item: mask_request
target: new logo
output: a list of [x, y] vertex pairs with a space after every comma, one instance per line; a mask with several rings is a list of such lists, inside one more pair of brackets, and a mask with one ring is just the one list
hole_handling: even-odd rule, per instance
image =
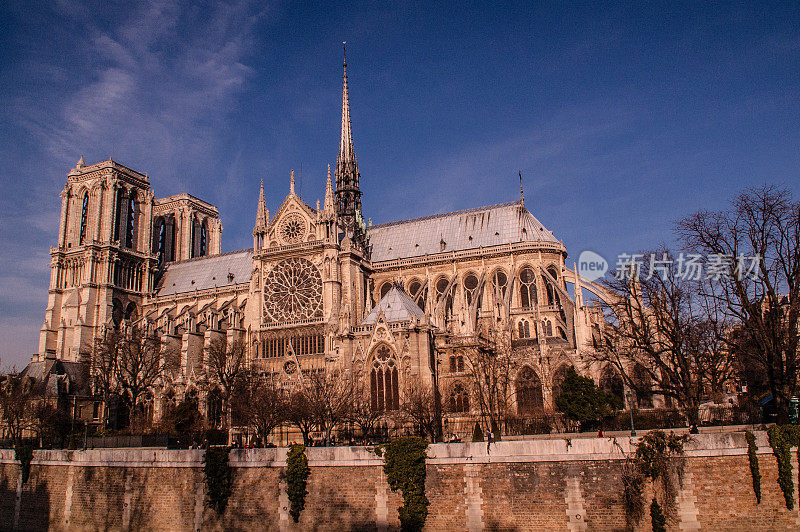
[[578, 274], [587, 279], [593, 281], [602, 278], [608, 270], [608, 263], [602, 256], [592, 251], [586, 250], [580, 253], [577, 266]]

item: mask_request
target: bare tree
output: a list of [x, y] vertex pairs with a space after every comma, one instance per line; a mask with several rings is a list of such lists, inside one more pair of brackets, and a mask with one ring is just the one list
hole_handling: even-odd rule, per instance
[[612, 364], [632, 389], [640, 396], [656, 393], [674, 399], [683, 410], [690, 424], [696, 424], [698, 420], [698, 408], [706, 394], [705, 383], [720, 377], [720, 372], [727, 364], [728, 353], [716, 341], [715, 317], [700, 294], [699, 283], [683, 274], [680, 264], [667, 250], [656, 252], [643, 254], [643, 264], [658, 265], [654, 272], [651, 267], [643, 274], [634, 262], [626, 274], [606, 280], [605, 284], [622, 297], [605, 303], [608, 318], [607, 343], [603, 349], [596, 350], [593, 356], [599, 362]]
[[253, 373], [249, 373], [246, 384], [234, 396], [232, 400], [234, 415], [234, 420], [253, 429], [259, 441], [266, 445], [271, 432], [287, 419], [288, 401], [284, 390], [277, 386], [273, 378]]
[[316, 422], [311, 403], [307, 395], [303, 389], [296, 389], [289, 394], [287, 409], [287, 418], [289, 422], [298, 427], [303, 438], [304, 445], [309, 446], [311, 442], [310, 436], [315, 426]]
[[246, 357], [246, 345], [244, 341], [240, 340], [227, 341], [225, 337], [213, 338], [206, 350], [202, 370], [202, 376], [204, 384], [208, 391], [217, 390], [222, 403], [223, 421], [223, 429], [228, 430], [232, 425], [231, 397], [241, 388], [245, 387], [247, 381], [248, 367]]
[[35, 410], [38, 400], [35, 380], [29, 377], [23, 377], [13, 374], [0, 377], [0, 414], [4, 423], [6, 431], [13, 442], [20, 440], [26, 431], [35, 428]]
[[372, 406], [370, 397], [364, 383], [360, 381], [356, 384], [353, 396], [352, 405], [349, 416], [349, 420], [357, 425], [361, 432], [362, 439], [366, 440], [370, 438], [374, 435], [375, 428], [384, 416], [384, 412], [377, 409]]
[[482, 417], [488, 421], [493, 433], [499, 435], [500, 422], [508, 415], [514, 395], [513, 378], [517, 365], [507, 349], [502, 349], [497, 339], [489, 339], [477, 338], [477, 344], [456, 348], [455, 352], [464, 358], [466, 371], [471, 381], [473, 396], [480, 409]]
[[310, 372], [304, 377], [304, 392], [309, 402], [313, 418], [320, 430], [324, 435], [324, 440], [326, 445], [330, 444], [332, 431], [338, 426], [349, 419], [352, 413], [353, 401], [356, 389], [351, 373], [334, 369]]
[[800, 316], [800, 204], [789, 191], [769, 186], [761, 186], [741, 193], [735, 197], [728, 208], [718, 212], [700, 211], [678, 223], [677, 229], [687, 249], [713, 258], [722, 266], [713, 287], [704, 294], [715, 301], [738, 332], [723, 337], [731, 350], [741, 358], [744, 364], [758, 369], [766, 388], [776, 400], [779, 412], [785, 419], [789, 398], [798, 393], [798, 320]]
[[102, 393], [107, 401], [109, 397], [118, 397], [133, 417], [139, 414], [140, 404], [143, 398], [152, 391], [166, 370], [171, 369], [177, 362], [177, 353], [163, 349], [160, 339], [154, 332], [148, 333], [135, 325], [118, 330], [109, 330], [97, 341], [92, 362], [92, 373], [96, 389]]
[[400, 414], [400, 421], [409, 420], [413, 425], [418, 435], [428, 438], [433, 442], [437, 441], [437, 437], [441, 432], [439, 429], [441, 420], [437, 413], [435, 406], [434, 390], [429, 386], [417, 381], [412, 381], [404, 391]]

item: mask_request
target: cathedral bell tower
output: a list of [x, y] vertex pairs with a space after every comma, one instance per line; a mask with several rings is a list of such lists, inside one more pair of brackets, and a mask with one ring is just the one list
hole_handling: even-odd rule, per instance
[[148, 177], [110, 160], [87, 166], [82, 157], [70, 172], [63, 191], [58, 245], [51, 248], [51, 277], [46, 315], [40, 334], [39, 357], [54, 357], [72, 361], [86, 360], [95, 340], [105, 326], [117, 328], [124, 319], [135, 320], [141, 315], [142, 294], [152, 290], [153, 274], [156, 268], [156, 256], [149, 252], [153, 199]]

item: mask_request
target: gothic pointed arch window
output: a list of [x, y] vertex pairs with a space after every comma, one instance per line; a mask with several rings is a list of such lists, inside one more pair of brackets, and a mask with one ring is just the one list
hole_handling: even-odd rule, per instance
[[[560, 299], [558, 295], [557, 290], [553, 283], [550, 279], [545, 279], [546, 292], [547, 292], [548, 305], [552, 306], [556, 305], [560, 306]], [[547, 271], [552, 278], [558, 281], [558, 273], [554, 265], [550, 265], [547, 269]]]
[[124, 309], [122, 303], [119, 299], [115, 298], [112, 301], [112, 309], [111, 316], [112, 322], [114, 329], [119, 329], [119, 328], [124, 316]]
[[200, 250], [201, 230], [200, 222], [197, 220], [196, 216], [192, 216], [191, 231], [191, 235], [190, 258], [199, 257]]
[[536, 285], [535, 275], [533, 269], [529, 267], [525, 267], [519, 272], [520, 289], [520, 306], [524, 308], [531, 308], [535, 306], [537, 302]]
[[459, 381], [457, 381], [452, 384], [447, 404], [449, 411], [454, 413], [469, 412], [469, 395], [464, 385]]
[[118, 188], [116, 191], [114, 218], [114, 223], [112, 236], [112, 240], [117, 242], [120, 240], [121, 228], [123, 224], [123, 216], [125, 208], [126, 192], [124, 188]]
[[[441, 276], [435, 284], [437, 305], [444, 299], [443, 305], [444, 307], [446, 317], [450, 317], [452, 314], [453, 301], [452, 292], [452, 287], [450, 287], [450, 280], [445, 276]], [[447, 290], [449, 286], [451, 290]]]
[[563, 388], [563, 384], [565, 379], [568, 372], [572, 366], [568, 364], [563, 364], [553, 373], [552, 382], [552, 396], [554, 400], [559, 397]]
[[395, 411], [399, 409], [398, 363], [392, 349], [387, 344], [381, 344], [373, 351], [372, 364], [370, 375], [371, 407], [374, 411]]
[[200, 227], [200, 232], [199, 255], [201, 257], [208, 255], [208, 219], [204, 219]]
[[492, 277], [492, 281], [494, 289], [495, 298], [502, 300], [497, 302], [498, 306], [505, 297], [508, 286], [508, 277], [505, 271], [501, 269], [497, 269]]
[[464, 287], [465, 299], [467, 307], [470, 307], [475, 300], [478, 310], [481, 307], [482, 299], [479, 287], [479, 281], [475, 273], [469, 272], [464, 279]]
[[125, 228], [126, 228], [125, 241], [125, 246], [129, 248], [135, 248], [135, 238], [134, 240], [137, 219], [136, 212], [137, 207], [135, 193], [132, 191], [128, 199], [127, 210], [127, 218]]
[[79, 245], [85, 244], [87, 229], [88, 214], [89, 198], [89, 194], [87, 190], [83, 195], [82, 203], [80, 224]]
[[167, 229], [164, 217], [160, 216], [155, 219], [153, 226], [153, 251], [157, 256], [157, 262], [160, 268], [166, 262], [165, 258], [166, 238]]
[[543, 319], [542, 322], [542, 331], [546, 337], [552, 337], [553, 335], [553, 327], [552, 322], [548, 319]]
[[521, 319], [518, 324], [518, 331], [520, 339], [524, 339], [531, 338], [531, 331], [530, 322], [526, 319]]
[[379, 300], [386, 296], [390, 290], [393, 284], [389, 281], [385, 281], [381, 286], [379, 292]]
[[415, 278], [411, 280], [408, 286], [408, 293], [421, 309], [425, 311], [425, 299], [423, 291], [423, 284], [417, 279]]
[[603, 370], [601, 374], [599, 387], [604, 391], [618, 398], [621, 404], [624, 403], [624, 385], [623, 380], [619, 372], [611, 365], [607, 365]]
[[539, 409], [543, 408], [543, 395], [541, 381], [533, 369], [528, 366], [524, 366], [520, 371], [517, 377], [515, 385], [516, 393], [517, 406], [519, 414], [530, 413]]
[[637, 408], [644, 409], [653, 408], [653, 380], [651, 375], [642, 365], [638, 364], [634, 367], [631, 375], [632, 383], [636, 393]]

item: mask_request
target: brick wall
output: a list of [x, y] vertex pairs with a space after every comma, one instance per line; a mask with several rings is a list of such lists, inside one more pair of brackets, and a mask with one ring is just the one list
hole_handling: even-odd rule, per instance
[[[363, 448], [308, 449], [311, 469], [306, 507], [297, 525], [290, 520], [284, 480], [285, 449], [232, 451], [233, 492], [225, 515], [219, 516], [205, 507], [201, 451], [134, 450], [36, 451], [29, 481], [19, 490], [19, 466], [13, 459], [13, 451], [0, 450], [0, 529], [51, 530], [130, 530], [153, 529], [188, 530], [393, 530], [399, 528], [397, 510], [402, 498], [388, 489], [379, 458]], [[624, 454], [631, 449], [629, 439], [575, 438], [569, 442], [561, 439], [492, 443], [488, 453], [486, 444], [439, 444], [429, 448], [426, 489], [430, 502], [428, 524], [429, 530], [619, 530], [625, 527], [620, 478]], [[686, 530], [800, 530], [800, 512], [786, 510], [777, 482], [777, 468], [764, 434], [758, 433], [763, 500], [760, 506], [754, 500], [743, 434], [697, 435], [687, 446], [684, 485], [677, 499], [672, 528]], [[647, 514], [636, 529], [650, 530]]]

